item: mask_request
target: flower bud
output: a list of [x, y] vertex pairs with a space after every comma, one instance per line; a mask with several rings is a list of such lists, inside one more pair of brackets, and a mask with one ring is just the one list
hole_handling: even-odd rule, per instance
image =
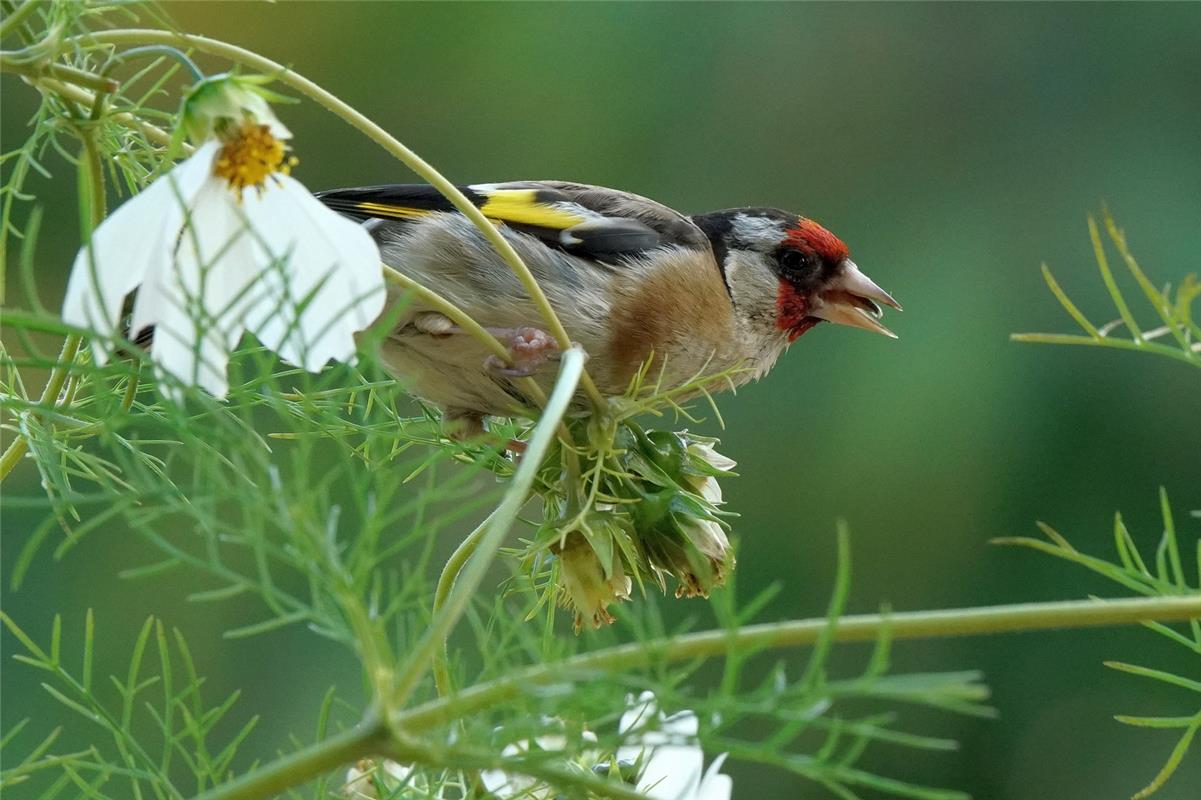
[[[595, 628], [615, 622], [608, 610], [609, 605], [630, 598], [631, 581], [625, 574], [620, 556], [610, 538], [604, 548], [609, 551], [604, 561], [583, 533], [575, 530], [562, 539], [562, 544], [552, 549], [559, 558], [558, 581], [565, 603], [575, 610], [574, 626], [577, 634], [586, 623]], [[605, 519], [609, 514], [603, 511], [589, 516], [594, 539], [611, 536], [611, 531], [604, 529], [617, 523]]]
[[206, 78], [195, 85], [185, 98], [182, 115], [184, 129], [190, 140], [197, 146], [212, 138], [221, 138], [226, 130], [239, 128], [246, 123], [266, 126], [275, 139], [291, 139], [292, 133], [278, 120], [267, 100], [279, 101], [285, 99], [263, 87], [270, 79], [264, 76], [244, 76], [225, 73]]

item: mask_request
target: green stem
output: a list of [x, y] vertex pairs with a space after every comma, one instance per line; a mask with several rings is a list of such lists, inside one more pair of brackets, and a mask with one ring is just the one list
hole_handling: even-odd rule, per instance
[[[565, 351], [572, 346], [570, 337], [534, 276], [505, 237], [456, 186], [414, 152], [360, 112], [317, 84], [277, 62], [235, 45], [201, 36], [148, 29], [127, 29], [95, 32], [68, 40], [69, 43], [122, 45], [181, 44], [276, 76], [278, 80], [312, 99], [363, 133], [433, 186], [449, 200], [459, 212], [471, 220], [519, 278], [561, 349]], [[605, 411], [607, 403], [589, 376], [585, 373], [579, 382], [598, 411]]]
[[1098, 338], [1073, 334], [1020, 333], [1009, 336], [1012, 342], [1070, 345], [1088, 345], [1116, 349], [1150, 352], [1172, 358], [1197, 367], [1201, 367], [1201, 357], [1187, 351], [1145, 340], [1138, 342], [1126, 339], [1104, 337]]
[[[149, 141], [168, 147], [172, 145], [172, 137], [170, 133], [127, 112], [114, 112], [106, 103], [104, 112], [108, 118], [123, 126], [139, 132]], [[42, 78], [34, 83], [39, 90], [48, 91], [87, 107], [92, 107], [96, 100], [96, 94], [68, 83], [49, 78]], [[184, 143], [184, 151], [189, 154], [192, 148]]]
[[[825, 617], [805, 620], [747, 626], [736, 630], [715, 630], [667, 639], [623, 645], [531, 667], [515, 674], [465, 689], [452, 697], [439, 699], [397, 714], [392, 720], [393, 729], [416, 733], [444, 724], [516, 696], [533, 687], [597, 671], [627, 670], [665, 661], [676, 661], [723, 655], [731, 651], [804, 646], [816, 643], [829, 624]], [[965, 636], [1054, 629], [1070, 629], [1185, 620], [1201, 618], [1201, 596], [1144, 598], [1103, 601], [1068, 601], [902, 613], [841, 616], [837, 623], [832, 640], [844, 642], [876, 641], [885, 631], [892, 640]]]
[[372, 719], [355, 728], [333, 736], [299, 751], [271, 762], [240, 777], [213, 788], [201, 795], [199, 800], [259, 800], [281, 794], [288, 788], [302, 784], [324, 773], [368, 755], [381, 754], [389, 750], [389, 732], [382, 720]]
[[[56, 401], [68, 376], [70, 368], [73, 364], [81, 342], [81, 337], [72, 334], [65, 339], [58, 361], [59, 366], [52, 372], [40, 398], [39, 404], [44, 405]], [[18, 435], [0, 455], [0, 481], [4, 480], [20, 461], [28, 450], [28, 441], [23, 437]]]
[[574, 395], [583, 372], [584, 354], [579, 347], [570, 347], [563, 354], [558, 379], [540, 419], [531, 436], [521, 462], [501, 502], [486, 524], [469, 562], [460, 572], [443, 606], [433, 618], [429, 627], [398, 674], [394, 692], [387, 705], [393, 708], [402, 707], [411, 695], [421, 678], [431, 666], [439, 649], [445, 647], [445, 642], [457, 621], [466, 610], [499, 548], [525, 502], [542, 462]]
[[[486, 532], [494, 514], [488, 517], [467, 536], [454, 551], [444, 566], [437, 583], [433, 603], [433, 613], [438, 614], [445, 605], [458, 576], [471, 556], [476, 551]], [[433, 675], [439, 695], [445, 696], [451, 693], [452, 688], [448, 665], [447, 641], [443, 641], [442, 646], [434, 656]]]
[[40, 0], [24, 0], [26, 1], [14, 9], [0, 24], [0, 38], [6, 36], [23, 23], [28, 16], [38, 9]]
[[[90, 131], [85, 130], [81, 133], [84, 149], [84, 161], [87, 170], [89, 194], [86, 198], [89, 214], [85, 223], [89, 228], [84, 239], [90, 239], [91, 233], [102, 221], [106, 213], [106, 201], [103, 169], [98, 148]], [[39, 400], [39, 405], [57, 406], [63, 389], [79, 350], [82, 338], [77, 335], [69, 335], [65, 338], [56, 367], [52, 372]], [[18, 435], [0, 455], [0, 483], [6, 478], [20, 461], [28, 450], [28, 440]]]

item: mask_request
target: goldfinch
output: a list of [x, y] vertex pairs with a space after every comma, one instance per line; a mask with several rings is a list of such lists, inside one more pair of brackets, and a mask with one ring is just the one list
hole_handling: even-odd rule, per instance
[[[460, 187], [463, 194], [499, 227], [536, 277], [569, 334], [589, 355], [588, 368], [602, 394], [621, 395], [647, 359], [662, 389], [681, 385], [699, 375], [730, 371], [734, 385], [764, 376], [789, 344], [824, 320], [896, 337], [881, 322], [881, 304], [901, 310], [897, 301], [859, 270], [842, 241], [812, 219], [772, 208], [738, 208], [688, 216], [647, 198], [619, 190], [561, 181], [523, 181]], [[556, 343], [540, 327], [540, 317], [518, 279], [476, 227], [431, 186], [383, 185], [326, 191], [317, 195], [328, 207], [363, 222], [376, 241], [385, 263], [458, 306], [511, 348], [507, 363], [499, 360], [442, 314], [414, 300], [405, 305], [381, 352], [383, 362], [417, 396], [436, 405], [468, 430], [482, 430], [484, 417], [510, 415], [531, 405], [516, 378], [532, 377], [549, 390], [555, 378]], [[388, 305], [400, 301], [403, 290], [393, 289]]]

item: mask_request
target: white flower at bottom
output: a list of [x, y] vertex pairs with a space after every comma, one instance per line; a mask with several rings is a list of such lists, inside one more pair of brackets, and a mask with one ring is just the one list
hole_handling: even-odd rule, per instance
[[659, 711], [654, 693], [644, 691], [636, 702], [630, 699], [630, 707], [621, 718], [619, 731], [628, 736], [627, 743], [617, 750], [618, 762], [640, 762], [644, 764], [636, 789], [654, 800], [729, 800], [732, 790], [732, 778], [718, 772], [727, 755], [723, 753], [713, 761], [708, 770], [704, 770], [704, 753], [695, 740], [698, 730], [698, 719], [693, 711], [683, 711], [669, 717]]
[[[549, 800], [558, 794], [550, 785], [539, 780], [520, 774], [498, 769], [480, 771], [480, 778], [487, 792], [501, 800]], [[560, 734], [550, 734], [536, 737], [532, 746], [530, 740], [522, 740], [505, 746], [501, 752], [502, 757], [511, 758], [529, 754], [533, 747], [542, 752], [561, 752], [567, 747], [566, 738]], [[584, 742], [594, 745], [598, 738], [591, 731], [583, 731], [581, 737]]]
[[391, 760], [384, 760], [380, 765], [369, 759], [362, 759], [348, 770], [345, 783], [342, 789], [342, 794], [351, 800], [380, 800], [376, 785], [381, 787], [388, 793], [385, 797], [389, 796], [402, 786], [407, 785], [412, 778], [413, 772], [411, 768]]
[[[227, 118], [193, 154], [112, 213], [97, 228], [75, 259], [64, 302], [63, 319], [73, 325], [91, 328], [105, 338], [117, 335], [123, 299], [137, 288], [129, 337], [154, 329], [150, 358], [161, 372], [222, 398], [228, 391], [226, 368], [230, 353], [246, 330], [287, 361], [316, 373], [330, 360], [351, 361], [355, 353], [354, 333], [370, 325], [383, 309], [385, 295], [377, 245], [362, 227], [324, 207], [304, 186], [287, 174], [290, 164], [282, 138], [289, 134], [264, 103], [233, 111], [241, 117]], [[104, 363], [111, 354], [109, 342], [99, 338], [92, 343], [97, 362]]]
[[[587, 749], [569, 763], [564, 758], [559, 762], [586, 771], [617, 762], [626, 777], [626, 765], [638, 765], [640, 769], [635, 789], [651, 800], [731, 800], [732, 778], [718, 772], [727, 755], [719, 755], [704, 771], [704, 753], [695, 741], [699, 722], [693, 712], [687, 710], [668, 717], [659, 712], [653, 692], [643, 692], [637, 700], [627, 697], [627, 709], [621, 718], [618, 729], [626, 742], [611, 756], [598, 758], [595, 750]], [[521, 774], [519, 764], [507, 769], [481, 770], [480, 778], [489, 795], [500, 800], [550, 800], [562, 794], [546, 782]], [[549, 734], [530, 740], [523, 740], [507, 745], [501, 752], [502, 757], [516, 760], [541, 753], [558, 753], [566, 750], [567, 740], [562, 734]], [[580, 739], [589, 744], [596, 744], [597, 736], [585, 730]], [[544, 758], [545, 763], [555, 763], [554, 758]]]

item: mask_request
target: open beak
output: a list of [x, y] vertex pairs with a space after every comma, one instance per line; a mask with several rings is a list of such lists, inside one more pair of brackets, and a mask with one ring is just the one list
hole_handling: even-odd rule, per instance
[[847, 259], [842, 262], [836, 275], [818, 295], [807, 313], [811, 316], [839, 324], [862, 328], [894, 338], [899, 338], [879, 321], [883, 314], [880, 303], [902, 311], [900, 304], [859, 270], [853, 261]]

